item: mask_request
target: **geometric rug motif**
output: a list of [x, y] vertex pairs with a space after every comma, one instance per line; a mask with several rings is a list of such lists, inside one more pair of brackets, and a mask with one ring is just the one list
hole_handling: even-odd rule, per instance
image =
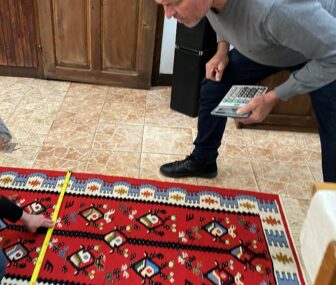
[[[265, 285], [269, 284], [288, 285], [305, 284], [281, 205], [279, 197], [275, 195], [203, 186], [196, 186], [108, 176], [72, 173], [41, 269], [37, 284], [100, 284], [174, 284]], [[65, 179], [65, 173], [52, 171], [0, 168], [0, 191], [30, 213], [51, 216]], [[8, 265], [3, 284], [28, 284], [34, 268], [44, 237], [43, 233], [34, 234], [28, 233], [20, 222], [13, 224], [5, 220], [0, 220], [0, 245], [6, 256]]]

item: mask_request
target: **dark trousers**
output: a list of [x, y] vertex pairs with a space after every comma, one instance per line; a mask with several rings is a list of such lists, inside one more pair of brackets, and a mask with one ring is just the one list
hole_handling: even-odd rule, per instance
[[[195, 147], [193, 153], [198, 159], [203, 159], [215, 161], [218, 155], [218, 149], [221, 143], [222, 137], [225, 129], [226, 121], [225, 117], [212, 116], [210, 113], [219, 103], [232, 85], [239, 84], [255, 84], [268, 76], [283, 70], [288, 70], [292, 71], [302, 66], [283, 68], [261, 65], [243, 56], [234, 49], [230, 52], [229, 59], [229, 63], [220, 82], [216, 82], [208, 80], [204, 80], [201, 87], [200, 106], [198, 120], [198, 135], [194, 142]], [[336, 80], [334, 82], [315, 91], [310, 93], [312, 104], [318, 120], [318, 124], [321, 143], [323, 176], [325, 182], [336, 182]]]

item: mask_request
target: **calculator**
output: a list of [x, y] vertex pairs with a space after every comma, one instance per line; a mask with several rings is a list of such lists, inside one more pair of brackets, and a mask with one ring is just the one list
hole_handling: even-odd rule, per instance
[[250, 85], [233, 85], [225, 96], [219, 104], [210, 114], [217, 116], [222, 116], [238, 118], [246, 118], [250, 116], [250, 113], [242, 114], [236, 114], [237, 109], [246, 104], [256, 95], [258, 94], [262, 95], [266, 93], [268, 87], [264, 86]]

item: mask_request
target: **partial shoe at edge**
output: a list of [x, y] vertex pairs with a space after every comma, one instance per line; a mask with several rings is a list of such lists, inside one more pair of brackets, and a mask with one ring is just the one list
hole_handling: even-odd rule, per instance
[[183, 160], [173, 162], [165, 164], [160, 167], [160, 172], [165, 176], [173, 178], [193, 177], [212, 178], [217, 177], [217, 167], [216, 162], [210, 162], [203, 160], [196, 160], [193, 155], [189, 155]]

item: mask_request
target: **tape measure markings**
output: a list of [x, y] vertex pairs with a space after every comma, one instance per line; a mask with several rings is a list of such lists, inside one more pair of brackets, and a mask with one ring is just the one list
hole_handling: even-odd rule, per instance
[[[30, 280], [29, 285], [35, 285], [42, 265], [46, 251], [48, 247], [53, 231], [53, 227], [52, 227], [48, 229], [48, 230], [41, 248], [35, 267], [32, 276]], [[52, 216], [52, 221], [55, 222], [57, 221], [58, 215], [65, 193], [67, 187], [70, 180], [71, 174], [70, 170], [68, 171], [65, 178], [56, 206]]]

